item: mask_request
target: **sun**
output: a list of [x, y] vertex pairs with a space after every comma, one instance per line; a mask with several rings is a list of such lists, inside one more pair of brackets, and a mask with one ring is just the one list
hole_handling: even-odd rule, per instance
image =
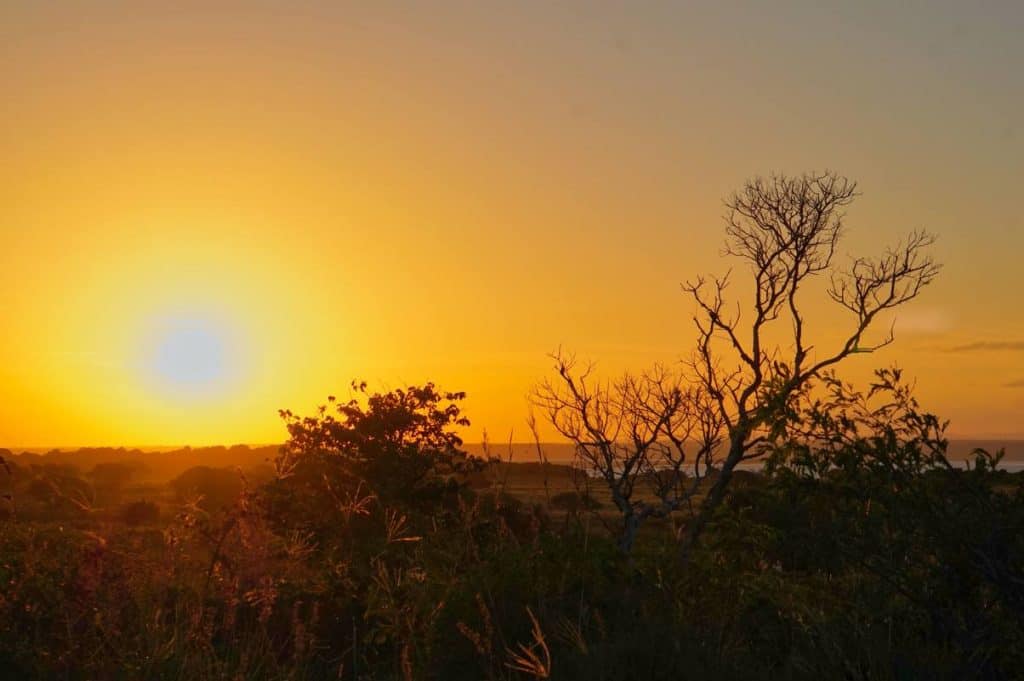
[[232, 373], [232, 349], [230, 345], [230, 336], [222, 326], [208, 319], [200, 318], [178, 318], [167, 320], [151, 335], [147, 366], [151, 378], [160, 386], [161, 390], [177, 396], [198, 397], [219, 392], [227, 385]]

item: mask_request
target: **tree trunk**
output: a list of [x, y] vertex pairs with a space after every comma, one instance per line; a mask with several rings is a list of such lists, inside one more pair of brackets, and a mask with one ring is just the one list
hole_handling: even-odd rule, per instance
[[618, 542], [619, 548], [626, 556], [630, 555], [635, 542], [637, 533], [642, 519], [634, 513], [631, 513], [623, 516], [623, 530]]
[[721, 471], [701, 505], [697, 515], [687, 524], [685, 533], [680, 547], [680, 556], [684, 565], [688, 563], [701, 534], [715, 511], [724, 499], [726, 490], [735, 467], [742, 459], [745, 449], [745, 443], [750, 432], [750, 427], [736, 427], [730, 437], [730, 449], [723, 463]]

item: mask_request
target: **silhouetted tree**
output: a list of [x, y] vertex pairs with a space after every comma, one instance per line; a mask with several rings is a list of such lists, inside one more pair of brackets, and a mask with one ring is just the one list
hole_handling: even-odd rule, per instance
[[[594, 382], [590, 366], [578, 371], [572, 356], [555, 355], [556, 380], [543, 382], [533, 395], [559, 433], [571, 440], [585, 465], [605, 481], [624, 519], [620, 545], [628, 551], [640, 521], [652, 515], [668, 515], [691, 499], [714, 462], [716, 474], [699, 508], [688, 521], [681, 544], [684, 561], [716, 508], [721, 504], [737, 464], [761, 455], [760, 447], [792, 414], [792, 399], [824, 372], [854, 353], [870, 352], [893, 342], [892, 330], [878, 341], [867, 337], [878, 316], [915, 298], [936, 276], [940, 268], [926, 252], [934, 239], [925, 232], [915, 232], [877, 259], [855, 258], [844, 271], [832, 265], [844, 230], [844, 210], [856, 197], [856, 184], [832, 172], [753, 179], [727, 201], [725, 254], [745, 262], [751, 277], [750, 321], [741, 324], [742, 306], [726, 306], [729, 275], [709, 280], [700, 277], [682, 287], [696, 302], [697, 345], [688, 363], [689, 376], [674, 376], [659, 367], [649, 374], [628, 374], [613, 384]], [[852, 325], [837, 348], [820, 354], [808, 343], [801, 294], [810, 279], [829, 274], [828, 298], [852, 314]], [[681, 492], [678, 484], [686, 452], [682, 446], [696, 437], [692, 487]], [[654, 505], [633, 495], [638, 480], [658, 481], [653, 492], [660, 503]], [[720, 438], [725, 446], [721, 461], [712, 461]], [[788, 331], [774, 327], [788, 320]]]
[[557, 380], [545, 380], [533, 391], [532, 401], [543, 410], [558, 432], [574, 444], [576, 456], [585, 476], [595, 475], [604, 483], [623, 519], [618, 533], [620, 549], [627, 553], [631, 551], [641, 524], [650, 517], [663, 518], [677, 510], [694, 496], [710, 469], [713, 450], [719, 442], [721, 423], [699, 386], [685, 387], [681, 375], [658, 365], [645, 374], [625, 374], [615, 382], [601, 381], [593, 376], [593, 364], [578, 369], [574, 357], [559, 353], [554, 356]]
[[461, 449], [462, 441], [456, 431], [457, 427], [470, 425], [457, 405], [466, 395], [460, 392], [440, 392], [432, 383], [381, 393], [368, 393], [365, 382], [352, 384], [356, 397], [341, 403], [332, 395], [314, 416], [300, 417], [289, 410], [279, 412], [286, 423], [290, 438], [283, 448], [280, 466], [287, 471], [291, 467], [318, 461], [327, 463], [352, 481], [364, 483], [383, 501], [390, 505], [431, 504], [463, 483], [465, 474], [474, 468], [478, 462]]
[[[855, 183], [834, 173], [826, 172], [790, 177], [782, 175], [752, 180], [726, 202], [726, 254], [745, 263], [751, 276], [752, 298], [747, 309], [751, 321], [741, 325], [741, 306], [729, 307], [726, 298], [730, 275], [712, 279], [699, 278], [684, 284], [684, 290], [695, 300], [698, 340], [690, 364], [697, 382], [712, 399], [717, 415], [727, 426], [727, 449], [717, 476], [696, 517], [689, 524], [681, 548], [686, 558], [715, 509], [720, 505], [736, 465], [760, 454], [759, 448], [774, 429], [782, 427], [789, 416], [792, 398], [824, 371], [856, 353], [873, 351], [893, 342], [893, 329], [876, 341], [867, 335], [880, 315], [915, 298], [937, 275], [940, 268], [926, 251], [935, 239], [925, 232], [916, 231], [876, 259], [857, 257], [843, 270], [833, 264], [844, 229], [844, 211], [857, 195]], [[814, 277], [829, 274], [828, 298], [852, 315], [851, 326], [836, 348], [819, 352], [808, 344], [801, 292]], [[780, 320], [788, 322], [788, 330], [778, 328]]]

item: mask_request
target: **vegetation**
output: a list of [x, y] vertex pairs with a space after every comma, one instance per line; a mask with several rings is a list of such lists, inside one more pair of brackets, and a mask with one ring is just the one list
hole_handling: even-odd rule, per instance
[[[293, 433], [272, 479], [256, 485], [235, 471], [236, 494], [230, 502], [205, 508], [199, 499], [182, 499], [171, 480], [157, 501], [138, 500], [110, 509], [74, 501], [89, 484], [65, 468], [23, 467], [8, 456], [8, 490], [18, 505], [0, 526], [0, 665], [9, 678], [484, 679], [553, 678], [1012, 678], [1022, 663], [1024, 596], [1024, 479], [997, 469], [998, 455], [979, 451], [967, 469], [948, 461], [942, 423], [921, 411], [897, 371], [888, 370], [864, 394], [828, 375], [821, 391], [802, 390], [790, 422], [771, 439], [763, 472], [745, 476], [710, 519], [705, 538], [686, 562], [678, 554], [678, 529], [666, 521], [645, 527], [628, 557], [622, 552], [612, 520], [619, 511], [575, 490], [570, 476], [543, 477], [544, 465], [527, 466], [535, 490], [549, 489], [551, 503], [531, 503], [504, 491], [515, 464], [488, 463], [462, 453], [452, 427], [461, 417], [456, 398], [427, 387], [374, 395], [347, 416], [288, 417]], [[392, 463], [358, 469], [371, 452], [431, 463], [395, 481]], [[489, 486], [468, 484], [478, 474], [489, 475]], [[363, 453], [353, 458], [346, 443], [356, 440]], [[307, 438], [326, 429], [332, 439]]]
[[[788, 679], [1017, 678], [1024, 662], [1024, 476], [999, 470], [1000, 454], [977, 450], [966, 466], [950, 461], [944, 423], [921, 409], [898, 369], [881, 370], [863, 391], [839, 379], [830, 369], [863, 345], [863, 336], [879, 313], [913, 297], [938, 270], [921, 251], [929, 239], [919, 234], [878, 261], [859, 260], [833, 280], [829, 295], [854, 313], [854, 330], [834, 354], [813, 360], [796, 294], [805, 279], [828, 269], [841, 231], [840, 209], [854, 196], [853, 185], [831, 175], [755, 182], [730, 203], [731, 250], [753, 263], [755, 293], [752, 324], [743, 331], [723, 313], [725, 281], [687, 286], [698, 308], [699, 346], [686, 371], [656, 370], [604, 384], [560, 354], [555, 377], [533, 396], [579, 454], [575, 468], [550, 464], [538, 446], [538, 461], [524, 465], [469, 455], [460, 437], [462, 393], [441, 391], [431, 384], [375, 393], [359, 382], [346, 402], [332, 397], [311, 417], [281, 411], [289, 437], [270, 467], [256, 455], [244, 466], [197, 465], [140, 467], [128, 453], [78, 469], [60, 458], [3, 455], [0, 487], [6, 505], [0, 519], [0, 677], [23, 679]], [[793, 343], [768, 351], [764, 328], [787, 315]], [[712, 343], [730, 348], [739, 368], [732, 371]], [[739, 467], [754, 456], [764, 464], [756, 472]]]
[[[614, 383], [595, 380], [592, 365], [579, 369], [572, 355], [554, 354], [556, 379], [542, 382], [533, 397], [559, 433], [574, 444], [581, 463], [603, 481], [621, 515], [619, 547], [629, 554], [642, 523], [649, 518], [667, 518], [681, 511], [689, 511], [680, 549], [685, 561], [721, 502], [739, 463], [763, 457], [764, 449], [792, 415], [793, 402], [825, 372], [854, 354], [874, 351], [894, 341], [892, 333], [871, 345], [867, 336], [880, 315], [914, 299], [937, 275], [940, 269], [927, 252], [934, 239], [925, 232], [912, 232], [904, 242], [875, 259], [856, 257], [844, 271], [833, 264], [844, 230], [844, 210], [856, 197], [856, 184], [836, 174], [829, 172], [753, 180], [727, 201], [725, 254], [743, 262], [751, 276], [750, 322], [741, 323], [742, 306], [732, 310], [727, 303], [728, 275], [709, 281], [701, 277], [682, 286], [695, 303], [696, 345], [684, 371], [670, 371], [660, 366], [638, 376], [628, 373]], [[819, 355], [810, 344], [803, 299], [807, 287], [821, 275], [829, 275], [826, 297], [852, 314], [851, 327], [836, 348]], [[703, 494], [700, 481], [714, 473], [709, 489]], [[724, 443], [724, 455], [716, 463], [713, 453]], [[788, 321], [788, 329], [776, 328]]]

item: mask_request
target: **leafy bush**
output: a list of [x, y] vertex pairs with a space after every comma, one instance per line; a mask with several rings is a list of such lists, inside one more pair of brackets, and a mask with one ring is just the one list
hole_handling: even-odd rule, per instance
[[121, 520], [130, 526], [134, 526], [154, 524], [160, 519], [160, 511], [159, 506], [150, 501], [142, 500], [138, 500], [125, 505], [120, 509], [119, 516]]
[[245, 482], [241, 474], [236, 470], [203, 466], [197, 466], [187, 470], [173, 480], [170, 484], [179, 501], [199, 500], [196, 502], [205, 509], [214, 510], [229, 507], [235, 502], [245, 487]]
[[583, 510], [594, 510], [602, 508], [603, 504], [598, 500], [586, 493], [581, 493], [574, 491], [565, 491], [552, 496], [550, 502], [552, 507], [561, 510], [572, 512], [577, 512]]

